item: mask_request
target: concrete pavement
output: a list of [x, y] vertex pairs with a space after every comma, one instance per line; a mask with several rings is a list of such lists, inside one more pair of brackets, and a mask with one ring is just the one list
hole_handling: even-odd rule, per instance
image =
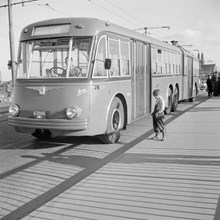
[[[171, 122], [166, 125], [167, 131], [167, 140], [163, 142], [147, 139], [152, 133], [152, 122], [151, 117], [147, 117], [132, 124], [123, 132], [119, 143], [114, 145], [96, 146], [91, 146], [91, 150], [88, 155], [94, 158], [104, 159], [108, 157], [106, 153], [117, 149], [121, 150], [121, 144], [125, 145], [124, 151], [120, 157], [116, 157], [95, 170], [93, 173], [71, 187], [66, 187], [71, 184], [72, 179], [65, 180], [66, 190], [58, 195], [43, 205], [39, 205], [43, 199], [42, 195], [19, 210], [14, 212], [14, 216], [19, 216], [19, 211], [23, 212], [27, 209], [31, 210], [30, 206], [38, 203], [39, 208], [34, 211], [22, 219], [26, 220], [33, 219], [69, 220], [82, 219], [112, 220], [116, 219], [171, 220], [185, 220], [189, 219], [208, 220], [220, 220], [220, 203], [219, 199], [220, 189], [220, 97], [213, 97], [197, 105], [186, 112], [179, 103], [178, 110], [184, 114], [174, 120], [167, 116], [166, 120]], [[28, 172], [32, 179], [32, 194], [34, 189], [40, 188], [45, 198], [56, 192], [55, 190], [45, 194], [46, 188], [43, 184], [48, 186], [53, 177], [51, 172], [46, 181], [46, 171], [40, 171], [45, 175], [41, 185], [34, 185], [38, 180], [33, 180], [34, 172], [40, 173], [36, 166], [30, 170], [26, 169], [23, 175]], [[71, 169], [70, 177], [75, 172], [79, 172], [79, 167], [63, 163], [61, 168], [59, 164], [59, 170], [64, 169], [62, 173], [64, 180], [64, 170], [66, 176]], [[67, 152], [60, 154], [60, 156], [81, 155], [84, 148], [80, 145], [80, 149], [72, 148]], [[11, 203], [15, 206], [16, 202], [21, 203], [22, 199], [13, 197]], [[55, 164], [54, 161], [45, 161], [46, 164], [41, 167], [51, 166]], [[57, 181], [63, 181], [55, 172]], [[26, 201], [32, 196], [26, 192]], [[16, 195], [22, 186], [18, 184]], [[97, 151], [93, 153], [93, 147], [97, 147]], [[192, 104], [188, 103], [190, 108]], [[58, 185], [64, 187], [64, 185]]]

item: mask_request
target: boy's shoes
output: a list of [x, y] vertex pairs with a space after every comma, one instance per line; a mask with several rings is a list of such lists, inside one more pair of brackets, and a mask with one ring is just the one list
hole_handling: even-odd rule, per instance
[[155, 136], [151, 137], [150, 139], [154, 140], [158, 140], [159, 138], [159, 133], [155, 133]]
[[162, 132], [162, 136], [161, 140], [159, 137], [159, 133], [154, 136], [148, 139], [160, 141], [165, 141], [166, 139], [166, 130], [165, 130], [163, 131]]
[[154, 140], [159, 140], [159, 136], [155, 136], [150, 139]]

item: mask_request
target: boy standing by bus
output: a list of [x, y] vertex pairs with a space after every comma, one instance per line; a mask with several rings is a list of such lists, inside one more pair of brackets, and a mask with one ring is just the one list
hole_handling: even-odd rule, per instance
[[[164, 117], [165, 103], [164, 99], [160, 95], [160, 91], [159, 89], [155, 89], [153, 92], [153, 95], [156, 100], [154, 110], [151, 115], [152, 115], [153, 121], [153, 127], [155, 134], [155, 136], [151, 139], [165, 141], [165, 125], [163, 121]], [[162, 137], [163, 138], [159, 139], [159, 134], [162, 133]]]

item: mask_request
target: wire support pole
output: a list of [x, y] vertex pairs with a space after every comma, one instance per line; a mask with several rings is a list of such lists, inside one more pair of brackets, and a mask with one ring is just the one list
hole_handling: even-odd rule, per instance
[[16, 63], [15, 60], [15, 52], [14, 39], [13, 24], [12, 11], [12, 7], [11, 0], [8, 0], [8, 11], [9, 27], [9, 40], [10, 48], [11, 64], [10, 62], [11, 66], [12, 80], [12, 86], [14, 86], [15, 76]]

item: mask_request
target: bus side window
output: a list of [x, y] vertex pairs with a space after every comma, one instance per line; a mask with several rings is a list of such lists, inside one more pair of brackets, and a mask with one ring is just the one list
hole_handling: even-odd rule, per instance
[[119, 40], [109, 39], [109, 56], [112, 61], [112, 63], [110, 71], [110, 76], [119, 76], [120, 74], [119, 66], [120, 62], [119, 51]]
[[152, 72], [153, 74], [157, 74], [157, 52], [156, 48], [152, 48], [152, 52], [151, 55], [152, 53], [151, 57], [152, 67]]
[[121, 50], [120, 53], [121, 57], [120, 64], [121, 74], [122, 76], [126, 76], [130, 75], [129, 67], [130, 57], [129, 50], [130, 52], [129, 43], [127, 42], [120, 41], [120, 46]]
[[106, 37], [104, 37], [100, 39], [98, 46], [98, 48], [95, 60], [95, 64], [94, 68], [93, 77], [107, 77], [107, 70], [105, 68], [106, 51]]

